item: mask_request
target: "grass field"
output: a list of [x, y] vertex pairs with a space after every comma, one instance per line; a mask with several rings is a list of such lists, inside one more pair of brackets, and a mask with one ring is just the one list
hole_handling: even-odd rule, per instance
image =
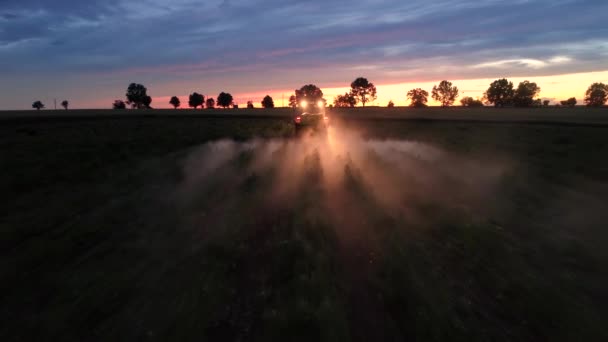
[[0, 113], [1, 206], [0, 339], [4, 341], [59, 340], [63, 341], [122, 340], [375, 340], [560, 341], [608, 339], [608, 210], [608, 113], [605, 109], [465, 110], [370, 109], [333, 111], [334, 122], [329, 134], [294, 139], [289, 110], [263, 111], [200, 111], [148, 111], [138, 114], [110, 111], [69, 111], [70, 117], [55, 117], [52, 111]]
[[[340, 108], [328, 109], [331, 116], [353, 119], [380, 120], [403, 120], [441, 120], [509, 122], [556, 123], [608, 125], [607, 108], [580, 107], [570, 108], [559, 108], [555, 107], [527, 109], [523, 108], [493, 108], [489, 107], [477, 108], [457, 107], [448, 108], [432, 107], [421, 109], [405, 107], [385, 108], [374, 107]], [[269, 110], [260, 108], [253, 109], [234, 109], [194, 110], [190, 109], [170, 110], [143, 110], [139, 111], [127, 110], [72, 110], [12, 111], [0, 111], [0, 120], [5, 119], [12, 120], [34, 118], [38, 120], [48, 118], [70, 118], [95, 117], [100, 118], [129, 116], [134, 117], [224, 117], [291, 118], [295, 112], [289, 108], [277, 108]]]

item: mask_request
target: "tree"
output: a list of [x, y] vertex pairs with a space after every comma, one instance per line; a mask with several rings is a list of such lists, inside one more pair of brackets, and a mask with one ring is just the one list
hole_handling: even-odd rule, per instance
[[66, 110], [68, 110], [69, 104], [70, 103], [66, 100], [64, 100], [61, 102], [61, 106]]
[[169, 104], [170, 104], [176, 109], [181, 106], [181, 102], [179, 98], [176, 96], [172, 96], [169, 102]]
[[145, 96], [142, 100], [142, 104], [143, 108], [150, 109], [151, 109], [152, 98], [149, 96]]
[[208, 98], [206, 101], [206, 108], [209, 109], [214, 109], [215, 107], [215, 100], [212, 98]]
[[356, 97], [351, 93], [353, 92], [348, 92], [343, 95], [338, 95], [338, 96], [334, 98], [334, 106], [340, 108], [350, 107], [354, 107], [356, 105], [357, 101]]
[[274, 108], [274, 102], [272, 98], [268, 95], [266, 95], [263, 99], [261, 103], [261, 104], [263, 108]]
[[387, 107], [390, 108], [394, 108], [394, 106], [395, 106], [393, 101], [391, 99], [388, 103]]
[[483, 102], [477, 99], [473, 99], [472, 97], [463, 97], [460, 102], [461, 102], [462, 106], [469, 107], [484, 107]]
[[458, 88], [452, 85], [452, 83], [446, 80], [439, 82], [439, 85], [433, 87], [432, 92], [432, 98], [436, 101], [440, 102], [444, 108], [452, 105], [455, 101], [458, 96], [459, 92]]
[[40, 101], [35, 101], [34, 103], [33, 101], [32, 108], [33, 108], [37, 110], [39, 110], [45, 108], [45, 105]]
[[533, 82], [526, 81], [520, 82], [514, 94], [513, 101], [514, 105], [518, 107], [531, 107], [534, 103], [534, 98], [540, 93], [541, 89]]
[[222, 92], [218, 95], [217, 100], [217, 105], [223, 107], [223, 108], [227, 108], [233, 105], [233, 97], [231, 94]]
[[590, 85], [586, 92], [584, 100], [587, 106], [594, 106], [596, 107], [603, 106], [606, 102], [608, 98], [608, 85], [601, 83], [594, 83]]
[[199, 106], [202, 108], [204, 101], [204, 96], [196, 92], [194, 92], [189, 96], [189, 100], [188, 104], [190, 108], [191, 107], [195, 109]]
[[124, 101], [120, 100], [115, 100], [113, 104], [113, 109], [117, 109], [118, 110], [122, 109], [126, 109], [126, 103]]
[[295, 110], [295, 107], [296, 109], [298, 105], [296, 96], [295, 95], [291, 95], [289, 98], [289, 107], [290, 107]]
[[302, 86], [299, 90], [295, 90], [296, 102], [300, 107], [305, 100], [307, 104], [315, 104], [319, 101], [324, 101], [323, 97], [323, 93], [320, 88], [312, 84]]
[[494, 104], [495, 107], [503, 107], [512, 104], [513, 98], [514, 96], [513, 83], [508, 81], [507, 79], [500, 79], [491, 83], [489, 89], [484, 93], [484, 97], [489, 103]]
[[428, 92], [420, 88], [410, 90], [407, 94], [407, 98], [411, 101], [410, 106], [419, 108], [420, 107], [427, 107], [428, 97], [429, 96]]
[[351, 90], [350, 92], [354, 99], [355, 98], [357, 102], [361, 102], [364, 108], [367, 102], [373, 101], [377, 99], [376, 95], [377, 91], [375, 85], [367, 80], [366, 78], [360, 77], [351, 83]]
[[562, 106], [575, 107], [577, 103], [577, 102], [576, 98], [572, 97], [567, 100], [563, 101], [560, 101], [560, 103]]
[[249, 109], [253, 109], [254, 107], [253, 101], [247, 101], [247, 108]]
[[147, 88], [141, 84], [131, 83], [127, 90], [126, 96], [127, 100], [126, 103], [132, 106], [132, 108], [136, 109], [146, 108], [144, 103], [147, 99]]
[[550, 103], [550, 100], [544, 100], [543, 102], [543, 106], [546, 107], [548, 107]]

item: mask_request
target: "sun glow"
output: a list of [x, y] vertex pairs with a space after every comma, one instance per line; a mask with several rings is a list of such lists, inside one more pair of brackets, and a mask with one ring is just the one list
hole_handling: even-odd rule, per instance
[[[471, 79], [448, 79], [459, 88], [459, 96], [454, 105], [460, 105], [459, 100], [466, 96], [481, 98], [491, 82], [499, 78], [505, 77], [516, 85], [525, 79], [537, 83], [541, 88], [540, 98], [550, 100], [552, 104], [559, 103], [559, 101], [574, 97], [581, 103], [585, 92], [589, 85], [595, 82], [601, 82], [608, 83], [608, 71], [547, 76], [512, 77], [497, 75], [493, 78]], [[438, 84], [440, 80], [435, 81], [392, 83], [376, 82], [378, 98], [366, 106], [379, 106], [384, 107], [392, 100], [396, 106], [407, 106], [409, 103], [406, 98], [407, 91], [416, 88], [422, 88], [430, 93], [434, 85]], [[239, 93], [237, 88], [232, 91], [236, 103], [245, 103], [251, 99], [257, 109], [261, 106], [261, 100], [265, 95], [269, 95], [273, 98], [276, 107], [289, 107], [289, 97], [299, 85], [294, 83], [293, 89], [264, 90], [253, 93]], [[332, 104], [335, 97], [349, 91], [348, 82], [344, 82], [344, 86], [325, 85], [318, 81], [316, 85], [321, 88], [328, 105]], [[155, 108], [172, 108], [169, 104], [170, 96], [154, 97], [152, 105]], [[182, 101], [181, 109], [188, 109], [187, 102], [188, 94], [178, 96]], [[99, 103], [95, 102], [94, 105], [102, 108], [107, 105], [109, 99], [102, 99]], [[433, 106], [441, 105], [429, 97], [428, 105]]]
[[[517, 83], [527, 80], [537, 83], [541, 88], [540, 98], [551, 100], [553, 104], [571, 97], [579, 99], [581, 104], [585, 92], [589, 85], [595, 82], [608, 82], [608, 71], [601, 72], [583, 73], [548, 76], [511, 77], [498, 75], [492, 78], [474, 79], [456, 79], [450, 80], [453, 84], [459, 88], [459, 97], [454, 105], [460, 105], [459, 100], [465, 96], [469, 96], [475, 98], [481, 98], [491, 82], [499, 78], [505, 77], [517, 87]], [[431, 82], [410, 82], [391, 84], [376, 84], [378, 97], [374, 102], [366, 104], [369, 106], [386, 106], [391, 99], [397, 106], [407, 106], [409, 103], [406, 98], [406, 94], [408, 90], [416, 88], [422, 88], [430, 93], [433, 87], [441, 81], [439, 80]], [[337, 96], [349, 91], [350, 87], [340, 87], [322, 88], [325, 98], [329, 103], [333, 103], [333, 99]], [[441, 105], [429, 96], [429, 106], [435, 106]]]

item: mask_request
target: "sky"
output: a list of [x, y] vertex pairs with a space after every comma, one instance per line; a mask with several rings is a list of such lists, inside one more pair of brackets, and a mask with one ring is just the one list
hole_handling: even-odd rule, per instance
[[527, 79], [541, 86], [541, 98], [559, 101], [574, 96], [581, 101], [588, 86], [594, 82], [608, 82], [608, 0], [361, 0], [357, 1], [283, 0], [138, 0], [0, 0], [0, 109], [30, 109], [33, 100], [42, 100], [48, 108], [53, 106], [53, 99], [70, 101], [72, 108], [110, 108], [114, 99], [123, 99], [129, 82], [142, 83], [147, 87], [155, 108], [167, 108], [170, 96], [177, 95], [185, 105], [188, 95], [194, 91], [214, 97], [222, 91], [230, 92], [240, 104], [252, 99], [258, 107], [263, 95], [270, 94], [279, 106], [300, 86], [311, 83], [320, 87], [329, 101], [346, 90], [356, 77], [366, 77], [378, 87], [378, 98], [374, 104], [384, 106], [391, 99], [398, 105], [406, 105], [406, 91], [420, 87], [430, 92], [433, 85], [444, 79], [452, 81], [464, 96], [480, 97], [492, 80], [505, 77], [516, 83]]

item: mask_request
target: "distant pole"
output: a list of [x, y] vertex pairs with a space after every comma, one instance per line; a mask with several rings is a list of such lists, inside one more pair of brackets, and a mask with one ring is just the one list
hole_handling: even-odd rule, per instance
[[57, 102], [55, 98], [54, 100], [54, 108], [56, 111], [57, 107]]
[[284, 94], [282, 94], [282, 107], [284, 107]]

